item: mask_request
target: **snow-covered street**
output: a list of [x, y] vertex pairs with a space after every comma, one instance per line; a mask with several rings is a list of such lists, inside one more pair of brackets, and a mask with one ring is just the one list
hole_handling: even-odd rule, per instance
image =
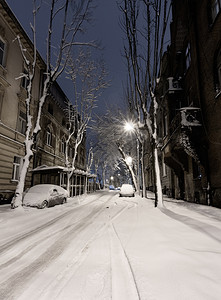
[[201, 300], [220, 300], [221, 290], [221, 211], [216, 208], [194, 204], [167, 198], [163, 209], [154, 208], [153, 193], [148, 193], [148, 199], [143, 199], [137, 195], [133, 198], [119, 197], [116, 191], [100, 191], [77, 199], [69, 199], [68, 203], [45, 209], [28, 208], [11, 210], [9, 205], [0, 206], [0, 300], [14, 299], [19, 300], [38, 299], [80, 299], [90, 300], [95, 299], [134, 300], [139, 299], [154, 300], [182, 300], [186, 299]]

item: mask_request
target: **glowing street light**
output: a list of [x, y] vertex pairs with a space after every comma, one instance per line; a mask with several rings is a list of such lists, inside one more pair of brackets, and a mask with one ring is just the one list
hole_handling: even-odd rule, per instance
[[134, 129], [134, 124], [131, 122], [126, 122], [124, 126], [125, 131], [133, 131]]
[[132, 162], [133, 160], [131, 156], [127, 156], [126, 159], [126, 161], [128, 165], [132, 165]]
[[[140, 161], [139, 154], [139, 140], [137, 134], [137, 128], [136, 124], [134, 124], [131, 120], [130, 122], [126, 122], [124, 126], [124, 130], [130, 132], [134, 132], [134, 130], [137, 137], [137, 186], [138, 192], [140, 195], [140, 186], [139, 169], [139, 165]], [[127, 157], [126, 159], [126, 163], [129, 165], [132, 165], [132, 159], [131, 157]]]

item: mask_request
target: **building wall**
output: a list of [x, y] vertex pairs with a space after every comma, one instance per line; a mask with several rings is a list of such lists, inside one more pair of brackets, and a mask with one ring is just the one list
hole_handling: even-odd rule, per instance
[[[13, 179], [13, 164], [16, 157], [22, 157], [24, 153], [24, 148], [23, 144], [24, 140], [24, 134], [21, 133], [19, 129], [19, 117], [20, 111], [25, 112], [25, 103], [26, 91], [22, 86], [22, 79], [17, 79], [24, 70], [22, 57], [18, 42], [14, 41], [17, 35], [21, 37], [22, 41], [27, 48], [27, 52], [31, 51], [30, 41], [26, 42], [26, 36], [19, 25], [15, 24], [11, 14], [5, 7], [4, 1], [0, 1], [0, 39], [4, 46], [4, 56], [0, 66], [0, 195], [5, 189], [9, 193], [14, 190], [18, 181]], [[35, 81], [34, 79], [33, 98], [38, 99], [40, 70], [40, 65], [36, 72]], [[27, 185], [30, 185], [30, 173], [27, 177]], [[29, 167], [32, 168], [32, 160]]]
[[[171, 170], [170, 177], [166, 178], [162, 177], [163, 186], [171, 185], [175, 196], [186, 200], [206, 204], [211, 204], [221, 207], [221, 163], [220, 145], [221, 145], [220, 101], [221, 93], [220, 95], [221, 84], [217, 87], [217, 76], [215, 68], [216, 57], [221, 45], [221, 17], [220, 11], [211, 23], [210, 13], [211, 9], [211, 1], [206, 0], [200, 1], [193, 0], [193, 1], [184, 0], [184, 1], [173, 0], [172, 5], [173, 19], [171, 25], [171, 43], [164, 55], [161, 67], [162, 71], [160, 81], [158, 85], [158, 100], [160, 109], [158, 122], [159, 126], [159, 136], [162, 140], [162, 146], [159, 154]], [[191, 112], [192, 107], [197, 107], [196, 111], [197, 115], [196, 119], [198, 123], [191, 124], [187, 122], [183, 125], [182, 118], [183, 113], [180, 109]], [[171, 90], [168, 86], [168, 78], [172, 78], [176, 88]], [[165, 124], [167, 122], [168, 131], [165, 135]], [[166, 122], [162, 122], [166, 118]]]
[[204, 1], [196, 1], [195, 6], [195, 12], [197, 13], [196, 24], [196, 46], [198, 51], [199, 63], [200, 93], [202, 110], [203, 110], [203, 125], [205, 129], [205, 138], [208, 156], [208, 166], [207, 166], [211, 188], [211, 193], [213, 197], [213, 205], [221, 207], [221, 127], [220, 117], [221, 113], [221, 97], [220, 88], [221, 90], [220, 81], [218, 86], [216, 63], [217, 55], [221, 48], [221, 9], [215, 18], [212, 17], [212, 9], [210, 5], [210, 1], [202, 0]]
[[[25, 101], [27, 93], [24, 87], [23, 79], [19, 78], [20, 74], [24, 71], [24, 65], [20, 49], [18, 44], [15, 40], [16, 36], [19, 35], [23, 45], [26, 49], [31, 62], [33, 46], [32, 43], [5, 2], [6, 1], [0, 0], [0, 100], [0, 195], [9, 196], [15, 191], [17, 185], [19, 172], [19, 164], [21, 165], [25, 150], [24, 146], [26, 123], [26, 110]], [[58, 84], [54, 83], [51, 90], [51, 95], [47, 98], [43, 108], [40, 124], [41, 130], [37, 136], [37, 139], [33, 149], [34, 155], [30, 162], [25, 184], [25, 188], [32, 184], [32, 169], [41, 165], [54, 166], [65, 166], [65, 156], [62, 150], [62, 138], [67, 137], [66, 120], [64, 109], [68, 100]], [[41, 92], [43, 73], [45, 65], [39, 54], [37, 57], [37, 66], [34, 79], [32, 94], [31, 112], [35, 119], [37, 115], [38, 101]], [[82, 170], [86, 170], [86, 152], [85, 148], [86, 141], [84, 137], [83, 143], [79, 146], [76, 167]], [[47, 128], [50, 128], [52, 135], [52, 142], [49, 146], [47, 143]], [[4, 59], [1, 61], [1, 50], [3, 44], [4, 50]], [[72, 138], [72, 145], [74, 145], [74, 138]]]

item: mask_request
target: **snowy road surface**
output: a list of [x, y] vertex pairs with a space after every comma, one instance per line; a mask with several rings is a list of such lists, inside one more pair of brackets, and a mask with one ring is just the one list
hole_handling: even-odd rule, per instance
[[138, 196], [131, 198], [119, 198], [117, 193], [112, 191], [102, 191], [77, 199], [69, 199], [68, 203], [43, 210], [32, 208], [11, 210], [9, 205], [0, 206], [0, 299], [33, 300], [45, 299], [102, 300], [112, 299], [117, 300], [134, 300], [138, 299], [153, 300], [216, 300], [221, 299], [221, 211], [215, 208], [167, 199], [163, 209], [154, 208], [153, 194], [149, 193], [149, 199], [143, 199]]

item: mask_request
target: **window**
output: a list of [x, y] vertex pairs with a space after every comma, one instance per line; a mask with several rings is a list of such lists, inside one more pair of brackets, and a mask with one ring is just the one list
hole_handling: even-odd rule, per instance
[[186, 70], [190, 67], [191, 59], [190, 47], [190, 43], [188, 43], [188, 44], [185, 51], [185, 56]]
[[0, 38], [0, 65], [2, 65], [3, 67], [4, 63], [5, 49], [5, 44]]
[[73, 150], [72, 145], [70, 145], [69, 150], [69, 157], [72, 158], [73, 158]]
[[66, 120], [64, 119], [62, 119], [62, 126], [66, 127], [67, 125], [66, 124]]
[[13, 166], [12, 179], [13, 181], [17, 181], [19, 180], [20, 170], [22, 163], [22, 158], [17, 156], [15, 156], [14, 159]]
[[85, 164], [85, 154], [83, 149], [81, 149], [80, 152], [80, 164], [83, 165]]
[[53, 114], [53, 108], [52, 104], [49, 103], [48, 106], [48, 111], [52, 116]]
[[218, 54], [216, 58], [216, 71], [215, 69], [216, 73], [215, 75], [216, 79], [216, 91], [218, 94], [221, 90], [221, 47], [220, 50], [219, 49]]
[[167, 176], [166, 163], [165, 165], [164, 158], [164, 153], [162, 156], [162, 172], [163, 172], [162, 176], [165, 177]]
[[28, 78], [27, 77], [28, 73], [27, 70], [24, 70], [23, 72], [25, 76], [23, 78], [22, 76], [21, 86], [25, 89], [27, 89], [29, 82], [30, 82]]
[[50, 129], [49, 126], [46, 130], [46, 143], [48, 146], [52, 146], [52, 134]]
[[168, 133], [168, 119], [167, 115], [164, 115], [163, 118], [163, 137], [165, 137]]
[[25, 136], [27, 123], [26, 118], [26, 114], [22, 111], [20, 111], [18, 121], [18, 131], [23, 134], [24, 134]]
[[61, 152], [65, 154], [66, 150], [66, 143], [65, 138], [62, 138], [61, 143]]
[[221, 9], [221, 0], [211, 0], [211, 9], [212, 21], [214, 22], [216, 18], [216, 17], [219, 13]]

